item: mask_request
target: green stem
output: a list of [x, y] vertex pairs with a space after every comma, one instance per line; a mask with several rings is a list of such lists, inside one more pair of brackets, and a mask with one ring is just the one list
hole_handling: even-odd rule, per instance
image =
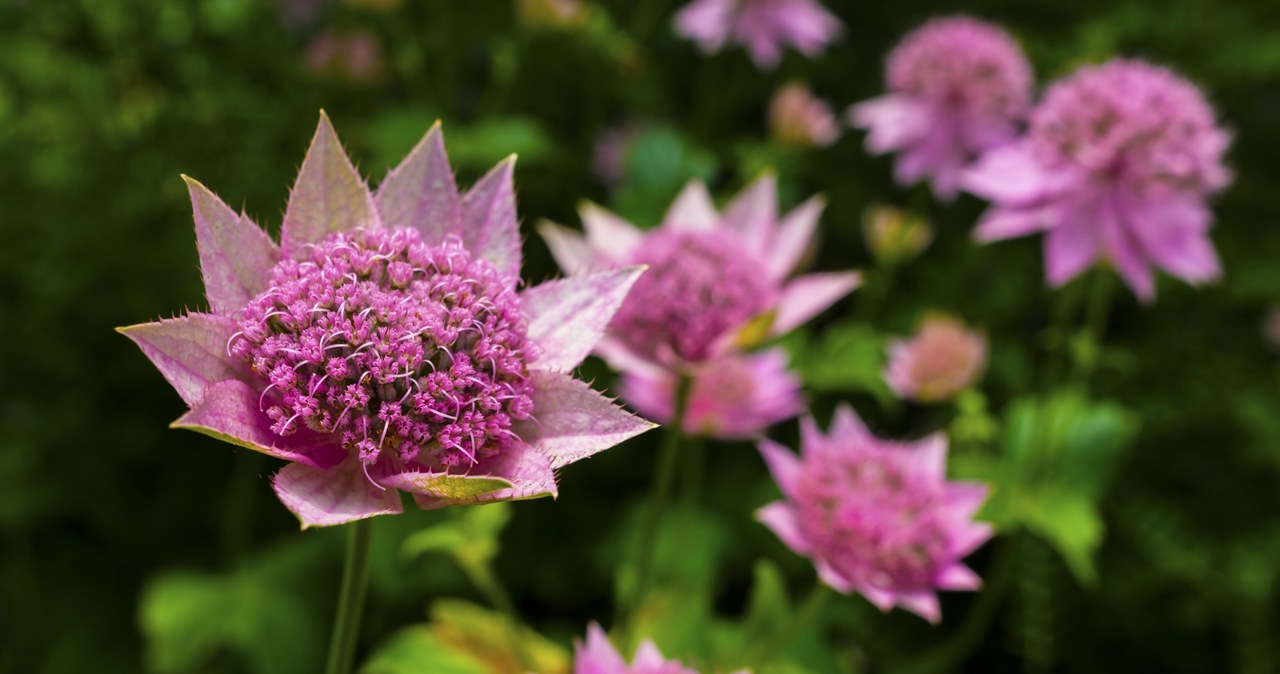
[[771, 659], [787, 646], [797, 636], [810, 626], [822, 612], [834, 592], [826, 585], [819, 580], [797, 609], [784, 629], [773, 638], [765, 640], [748, 661], [751, 666], [757, 668]]
[[700, 498], [706, 455], [706, 448], [702, 438], [695, 436], [687, 436], [681, 453], [685, 456], [685, 470], [683, 475], [682, 496], [685, 503], [690, 506], [695, 506]]
[[462, 567], [472, 582], [491, 604], [506, 616], [509, 626], [509, 636], [511, 644], [522, 668], [532, 668], [533, 664], [520, 633], [522, 624], [515, 604], [503, 584], [499, 582], [488, 564], [463, 564]]
[[1084, 330], [1088, 338], [1087, 351], [1075, 374], [1081, 383], [1085, 383], [1096, 368], [1101, 352], [1108, 323], [1110, 304], [1114, 280], [1110, 271], [1106, 269], [1095, 269], [1084, 319]]
[[363, 519], [348, 525], [350, 531], [338, 603], [325, 674], [349, 674], [352, 669], [361, 619], [366, 595], [369, 566], [369, 553], [372, 529], [371, 519]]
[[683, 425], [691, 384], [690, 377], [681, 374], [676, 387], [673, 417], [664, 429], [665, 433], [656, 468], [649, 508], [641, 537], [636, 576], [636, 584], [629, 603], [632, 611], [638, 607], [648, 585], [659, 526], [671, 489], [671, 484], [683, 433]]

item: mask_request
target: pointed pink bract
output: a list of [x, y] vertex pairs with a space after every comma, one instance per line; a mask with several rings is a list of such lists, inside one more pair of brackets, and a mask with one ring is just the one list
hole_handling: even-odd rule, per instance
[[438, 121], [399, 165], [391, 171], [379, 186], [374, 198], [383, 224], [389, 228], [414, 228], [423, 235], [423, 240], [432, 243], [439, 243], [451, 236], [461, 236], [463, 231], [461, 199], [445, 149], [440, 124]]
[[297, 258], [305, 245], [317, 243], [332, 233], [381, 226], [377, 210], [367, 185], [346, 154], [328, 117], [322, 113], [315, 133], [290, 196], [282, 227], [282, 247], [287, 256]]
[[269, 285], [271, 268], [280, 260], [280, 251], [267, 234], [246, 218], [236, 213], [198, 181], [184, 176], [192, 203], [197, 242], [207, 297], [214, 312], [231, 315]]

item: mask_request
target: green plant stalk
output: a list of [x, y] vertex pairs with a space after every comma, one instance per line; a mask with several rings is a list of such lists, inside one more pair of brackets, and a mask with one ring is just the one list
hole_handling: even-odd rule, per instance
[[666, 504], [669, 499], [672, 479], [683, 434], [682, 429], [692, 382], [688, 376], [681, 375], [676, 386], [673, 418], [664, 429], [664, 437], [655, 471], [649, 509], [641, 536], [635, 586], [628, 604], [629, 612], [633, 612], [639, 605], [648, 585], [657, 539], [658, 530]]
[[349, 536], [339, 597], [325, 674], [349, 674], [352, 670], [360, 624], [366, 597], [369, 571], [369, 554], [372, 530], [371, 519], [361, 519], [349, 525]]
[[521, 633], [521, 621], [515, 603], [488, 563], [462, 563], [461, 567], [478, 590], [485, 596], [492, 606], [504, 614], [509, 624], [509, 637], [516, 655], [522, 667], [528, 669], [534, 666], [525, 646]]
[[771, 639], [764, 640], [762, 644], [747, 661], [755, 669], [768, 662], [789, 644], [793, 639], [809, 627], [822, 612], [832, 596], [833, 592], [826, 584], [818, 580], [812, 589], [797, 609], [783, 630], [778, 633]]

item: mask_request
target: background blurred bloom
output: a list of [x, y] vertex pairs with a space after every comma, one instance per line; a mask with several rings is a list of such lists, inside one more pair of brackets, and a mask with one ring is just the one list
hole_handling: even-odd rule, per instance
[[[690, 435], [701, 435], [725, 439], [743, 439], [756, 436], [772, 425], [795, 416], [805, 409], [799, 378], [788, 370], [788, 357], [785, 350], [776, 348], [755, 354], [728, 353], [701, 362], [686, 369], [686, 374], [691, 380], [682, 431]], [[667, 369], [649, 368], [625, 372], [620, 383], [621, 395], [643, 415], [666, 425], [673, 419], [678, 375]]]
[[811, 417], [802, 421], [802, 456], [768, 440], [760, 442], [760, 449], [785, 498], [760, 509], [757, 516], [792, 550], [811, 559], [822, 582], [843, 593], [858, 592], [885, 612], [896, 604], [935, 623], [941, 618], [935, 589], [974, 590], [982, 580], [959, 561], [992, 536], [991, 526], [971, 521], [987, 495], [985, 484], [945, 481], [947, 441], [941, 433], [913, 443], [894, 443], [874, 437], [848, 406], [838, 408], [829, 435], [823, 436]]
[[544, 284], [516, 294], [521, 255], [514, 197], [513, 160], [503, 161], [463, 195], [457, 191], [437, 125], [372, 194], [344, 152], [324, 114], [290, 196], [279, 247], [245, 216], [237, 214], [199, 183], [188, 179], [203, 275], [212, 311], [122, 329], [160, 369], [191, 409], [173, 424], [289, 461], [272, 482], [280, 499], [306, 525], [329, 525], [402, 510], [399, 490], [409, 492], [421, 507], [555, 495], [554, 470], [652, 427], [565, 373], [585, 357], [640, 273], [636, 268]]
[[1021, 143], [989, 153], [965, 178], [965, 189], [994, 202], [974, 233], [983, 242], [1045, 231], [1045, 273], [1051, 286], [1060, 286], [1101, 260], [1111, 263], [1142, 301], [1155, 299], [1154, 265], [1193, 284], [1216, 279], [1220, 274], [1219, 262], [1207, 233], [1213, 217], [1204, 200], [1230, 183], [1230, 175], [1222, 160], [1231, 136], [1216, 124], [1213, 110], [1195, 87], [1168, 70], [1139, 61], [1119, 60], [1083, 68], [1050, 88], [1033, 114], [1029, 131]]
[[925, 317], [915, 335], [906, 340], [894, 340], [889, 346], [889, 361], [884, 373], [884, 380], [899, 397], [926, 403], [950, 399], [973, 385], [981, 375], [986, 366], [987, 342], [985, 335], [968, 329], [963, 322], [945, 315], [933, 314]]
[[[691, 181], [672, 204], [659, 228], [646, 232], [589, 202], [580, 209], [587, 236], [548, 222], [539, 228], [562, 269], [571, 274], [632, 264], [649, 265], [595, 350], [617, 370], [637, 376], [629, 389], [653, 408], [653, 389], [640, 382], [657, 378], [656, 371], [697, 372], [686, 367], [791, 331], [854, 289], [862, 280], [857, 272], [810, 274], [787, 280], [810, 246], [824, 203], [818, 196], [810, 199], [780, 219], [777, 212], [776, 179], [767, 173], [730, 201], [723, 213], [717, 211], [703, 183]], [[770, 374], [757, 393], [774, 400], [785, 384], [767, 359], [745, 368], [735, 366], [736, 377], [750, 372]], [[708, 397], [724, 394], [727, 405], [742, 401], [741, 388], [719, 392], [708, 389], [702, 403], [712, 410]], [[770, 405], [772, 413], [788, 406]]]
[[798, 82], [791, 82], [779, 89], [771, 100], [769, 108], [769, 123], [771, 134], [775, 139], [788, 144], [813, 147], [827, 147], [836, 141], [840, 134], [839, 124], [829, 104], [813, 95], [807, 86]]
[[685, 666], [679, 660], [666, 660], [650, 639], [641, 643], [629, 665], [611, 643], [606, 633], [597, 624], [593, 623], [589, 626], [585, 642], [576, 644], [573, 674], [699, 674], [696, 670]]
[[355, 83], [364, 83], [376, 80], [383, 74], [385, 63], [382, 46], [376, 35], [366, 30], [339, 31], [327, 30], [316, 35], [307, 46], [305, 56], [306, 67], [315, 74], [333, 76]]
[[872, 204], [865, 209], [863, 216], [863, 236], [865, 244], [880, 265], [892, 267], [915, 258], [930, 246], [933, 239], [933, 231], [928, 221], [920, 215], [891, 206], [880, 204]]
[[852, 106], [847, 114], [852, 125], [869, 131], [865, 145], [872, 154], [902, 152], [895, 164], [895, 179], [904, 186], [928, 178], [937, 197], [950, 200], [958, 191], [961, 171], [983, 152], [1015, 140], [1018, 125], [1030, 104], [1033, 79], [1031, 69], [1017, 44], [999, 27], [970, 18], [960, 16], [932, 20], [905, 37], [887, 58], [886, 78], [889, 94]]
[[588, 7], [580, 0], [516, 0], [515, 7], [518, 20], [524, 25], [533, 28], [572, 30], [584, 25], [588, 17]]
[[729, 40], [744, 45], [759, 68], [774, 68], [779, 61], [784, 48], [789, 45], [807, 56], [815, 56], [840, 35], [842, 27], [838, 19], [814, 0], [695, 0], [678, 11], [675, 20], [677, 32], [697, 42], [703, 53], [717, 53]]

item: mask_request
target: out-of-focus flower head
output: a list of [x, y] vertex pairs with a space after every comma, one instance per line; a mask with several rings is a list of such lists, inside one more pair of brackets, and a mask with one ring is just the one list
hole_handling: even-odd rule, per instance
[[984, 334], [970, 330], [962, 321], [942, 314], [925, 315], [916, 334], [909, 339], [892, 341], [889, 346], [889, 361], [884, 373], [884, 379], [895, 394], [902, 398], [927, 403], [949, 400], [974, 385], [985, 369], [987, 357], [987, 341]]
[[968, 17], [958, 16], [932, 20], [905, 37], [886, 59], [888, 94], [850, 107], [848, 115], [851, 125], [870, 131], [865, 142], [869, 153], [901, 152], [895, 163], [895, 179], [906, 186], [927, 178], [938, 198], [952, 199], [958, 191], [961, 172], [982, 153], [1013, 141], [1031, 100], [1033, 81], [1032, 70], [1015, 41], [997, 26]]
[[[690, 380], [682, 431], [687, 434], [729, 439], [743, 439], [755, 437], [772, 425], [793, 417], [806, 409], [799, 378], [788, 370], [788, 357], [785, 349], [775, 348], [754, 354], [728, 353], [702, 361], [687, 368], [685, 374]], [[621, 395], [643, 415], [662, 424], [670, 424], [673, 419], [679, 376], [668, 369], [652, 367], [633, 370], [621, 381]]]
[[786, 46], [790, 45], [810, 58], [820, 53], [842, 33], [842, 24], [816, 0], [695, 0], [679, 10], [675, 18], [677, 32], [697, 42], [703, 53], [717, 53], [729, 42], [742, 44], [759, 68], [770, 69], [777, 65]]
[[840, 137], [840, 126], [829, 104], [813, 95], [807, 86], [799, 82], [791, 82], [779, 89], [771, 100], [769, 108], [769, 123], [772, 136], [783, 143], [809, 147], [828, 147]]
[[812, 560], [822, 582], [843, 593], [858, 592], [885, 612], [897, 604], [935, 623], [941, 618], [936, 589], [971, 590], [979, 588], [981, 579], [960, 561], [992, 536], [991, 526], [972, 519], [987, 495], [985, 484], [946, 481], [945, 477], [947, 441], [941, 433], [910, 444], [882, 440], [871, 434], [848, 406], [839, 408], [829, 434], [824, 436], [810, 417], [802, 421], [801, 456], [769, 440], [761, 441], [760, 449], [785, 498], [758, 510], [758, 518], [794, 551]]
[[513, 185], [514, 157], [502, 162], [463, 194], [457, 190], [438, 124], [373, 193], [347, 158], [327, 117], [323, 115], [287, 204], [280, 244], [197, 182], [188, 178], [201, 265], [211, 312], [122, 328], [175, 388], [191, 410], [173, 423], [290, 462], [272, 480], [277, 496], [307, 526], [331, 525], [402, 510], [400, 492], [409, 492], [422, 508], [556, 495], [555, 470], [652, 427], [567, 374], [587, 355], [642, 270], [632, 268], [548, 283], [517, 292], [521, 256]]
[[573, 30], [582, 27], [587, 21], [589, 12], [588, 7], [580, 0], [516, 0], [516, 15], [521, 24], [537, 29]]
[[[824, 204], [820, 197], [813, 197], [782, 218], [778, 217], [776, 179], [768, 173], [735, 197], [721, 213], [717, 211], [704, 185], [696, 180], [688, 184], [668, 211], [660, 227], [647, 232], [588, 202], [580, 210], [587, 236], [548, 222], [539, 228], [561, 268], [571, 275], [623, 265], [648, 264], [648, 269], [614, 319], [595, 351], [626, 376], [653, 379], [656, 368], [688, 373], [694, 365], [793, 330], [855, 288], [861, 281], [857, 272], [809, 274], [788, 279], [810, 246]], [[640, 390], [644, 385], [624, 383], [623, 390]]]
[[1112, 264], [1140, 299], [1151, 302], [1155, 295], [1154, 266], [1193, 284], [1215, 280], [1221, 272], [1208, 232], [1213, 216], [1204, 201], [1230, 183], [1231, 176], [1223, 161], [1231, 136], [1216, 124], [1214, 112], [1198, 89], [1169, 70], [1136, 60], [1117, 60], [1085, 67], [1051, 87], [1032, 115], [1027, 135], [1017, 144], [990, 152], [965, 176], [965, 189], [993, 202], [974, 233], [983, 242], [1044, 232], [1046, 277], [1051, 286], [1060, 286], [1100, 261]]
[[383, 74], [385, 63], [382, 45], [375, 34], [366, 30], [339, 31], [327, 30], [316, 35], [306, 47], [305, 62], [311, 72], [321, 75], [330, 75], [355, 83], [365, 83], [375, 81]]
[[1268, 346], [1276, 352], [1280, 352], [1280, 306], [1273, 306], [1266, 314], [1263, 323], [1263, 335]]
[[[646, 640], [639, 645], [630, 665], [611, 643], [606, 633], [596, 623], [589, 625], [586, 641], [576, 644], [573, 674], [700, 674], [697, 670], [686, 666], [678, 660], [667, 660], [651, 640]], [[746, 669], [734, 674], [747, 674]]]
[[894, 207], [881, 204], [873, 204], [864, 211], [863, 220], [863, 234], [865, 243], [877, 261], [883, 266], [892, 267], [915, 258], [928, 248], [933, 239], [933, 230], [929, 223], [923, 216]]
[[629, 120], [607, 127], [597, 138], [595, 143], [592, 164], [593, 172], [597, 180], [605, 187], [612, 190], [621, 185], [626, 175], [628, 157], [636, 140], [645, 129], [645, 125], [633, 120]]

